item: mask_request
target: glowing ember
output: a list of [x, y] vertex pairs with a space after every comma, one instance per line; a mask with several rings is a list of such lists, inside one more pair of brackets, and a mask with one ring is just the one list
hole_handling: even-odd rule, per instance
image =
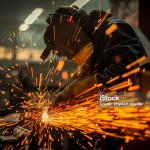
[[63, 80], [67, 80], [69, 75], [68, 76], [68, 72], [67, 71], [63, 71], [62, 74], [62, 78]]
[[65, 63], [64, 60], [59, 60], [56, 70], [59, 71], [61, 71], [64, 66]]

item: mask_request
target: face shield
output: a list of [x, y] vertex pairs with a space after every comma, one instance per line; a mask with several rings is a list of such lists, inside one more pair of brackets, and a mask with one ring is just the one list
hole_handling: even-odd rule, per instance
[[[78, 11], [76, 9], [68, 7], [63, 7], [65, 8], [59, 8], [54, 15], [51, 15], [48, 19], [49, 26], [47, 27], [44, 35], [44, 39], [46, 46], [46, 48], [43, 53], [45, 56], [41, 55], [41, 58], [44, 58], [49, 55], [50, 51], [51, 50], [55, 50], [56, 48], [58, 52], [58, 56], [64, 56], [68, 58], [69, 59], [73, 59], [78, 53], [78, 55], [82, 53], [79, 52], [84, 49], [84, 52], [86, 52], [85, 48], [90, 46], [88, 45], [90, 44], [91, 46], [91, 41], [89, 37], [85, 34], [80, 25], [80, 20], [81, 22], [82, 16], [80, 15], [78, 15]], [[79, 16], [81, 17], [76, 17]]]

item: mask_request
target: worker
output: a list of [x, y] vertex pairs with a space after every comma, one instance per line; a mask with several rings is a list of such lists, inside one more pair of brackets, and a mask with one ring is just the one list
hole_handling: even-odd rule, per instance
[[[143, 56], [148, 57], [138, 37], [130, 25], [123, 20], [113, 17], [109, 12], [105, 12], [96, 10], [91, 11], [89, 14], [83, 10], [81, 10], [77, 7], [74, 6], [70, 7], [64, 6], [57, 9], [54, 14], [50, 14], [47, 20], [49, 25], [46, 29], [44, 36], [44, 40], [46, 44], [46, 48], [40, 57], [44, 60], [48, 57], [50, 51], [57, 51], [59, 57], [64, 56], [71, 60], [78, 65], [78, 70], [76, 75], [76, 79], [72, 83], [54, 97], [53, 102], [58, 103], [65, 100], [72, 98], [81, 93], [86, 89], [93, 85], [98, 83], [102, 83], [102, 88], [107, 87], [107, 81], [119, 75], [121, 75], [138, 66], [136, 65], [127, 70], [126, 66], [139, 58]], [[123, 79], [119, 79], [118, 81], [114, 82], [115, 83], [123, 81]], [[136, 74], [131, 77], [136, 79]]]

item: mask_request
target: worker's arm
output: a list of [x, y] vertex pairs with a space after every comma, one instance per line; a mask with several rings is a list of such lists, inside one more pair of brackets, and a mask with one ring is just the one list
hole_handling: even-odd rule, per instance
[[[101, 37], [103, 37], [104, 41], [102, 44], [104, 45], [102, 50], [101, 47], [101, 42], [103, 41], [99, 41], [100, 44], [99, 48], [100, 47], [97, 51], [95, 55], [95, 60], [98, 60], [98, 57], [102, 56], [99, 64], [99, 71], [98, 71], [101, 77], [101, 80], [104, 84], [109, 80], [114, 77], [118, 75], [120, 75], [131, 70], [132, 69], [138, 66], [138, 65], [135, 66], [129, 69], [126, 68], [127, 65], [133, 62], [139, 58], [143, 56], [146, 56], [146, 54], [142, 45], [139, 39], [133, 30], [131, 26], [124, 22], [124, 21], [115, 19], [114, 21], [110, 21], [108, 24], [107, 28], [105, 28], [105, 30], [101, 35], [97, 34], [97, 37], [94, 37], [97, 39]], [[108, 28], [110, 28], [113, 23], [114, 23], [117, 25], [117, 29], [110, 35], [106, 35], [105, 32]], [[100, 32], [101, 34], [101, 29]]]

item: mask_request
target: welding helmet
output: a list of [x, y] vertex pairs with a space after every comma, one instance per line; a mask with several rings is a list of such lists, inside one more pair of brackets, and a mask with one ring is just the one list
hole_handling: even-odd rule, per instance
[[85, 33], [83, 29], [86, 19], [88, 15], [84, 11], [80, 10], [76, 7], [65, 7], [65, 6], [57, 9], [54, 14], [50, 14], [47, 20], [48, 24], [49, 24], [45, 31], [44, 35], [44, 39], [46, 46], [46, 47], [41, 56], [41, 57], [44, 61], [48, 56], [51, 50], [57, 50], [58, 52], [58, 56], [65, 56], [69, 59], [72, 59], [76, 54], [80, 52], [81, 49], [90, 43], [91, 43], [91, 40], [89, 36]]

